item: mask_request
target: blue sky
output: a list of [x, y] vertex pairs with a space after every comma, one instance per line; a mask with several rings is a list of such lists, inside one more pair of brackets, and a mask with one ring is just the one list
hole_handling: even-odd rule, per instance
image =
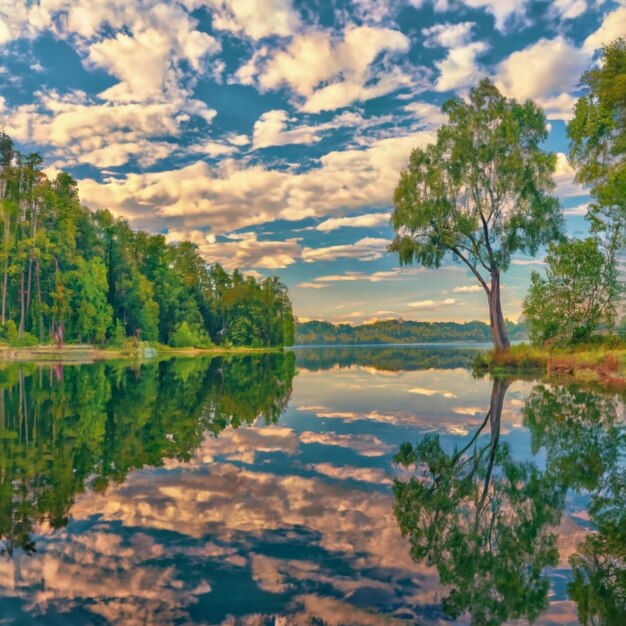
[[[551, 130], [547, 148], [559, 153], [556, 182], [571, 234], [585, 233], [586, 192], [575, 184], [567, 158], [566, 120], [570, 118], [580, 74], [597, 60], [600, 46], [626, 34], [626, 3], [597, 0], [173, 0], [0, 0], [0, 124], [24, 150], [44, 151], [50, 173], [62, 168], [76, 176], [85, 205], [106, 208], [129, 219], [133, 226], [165, 234], [170, 242], [188, 238], [198, 244], [205, 259], [265, 275], [276, 274], [288, 285], [298, 317], [355, 322], [378, 318], [465, 320], [488, 318], [484, 296], [465, 270], [452, 262], [442, 269], [401, 268], [385, 248], [392, 235], [389, 223], [392, 190], [412, 148], [426, 145], [444, 119], [438, 107], [449, 97], [464, 94], [480, 77], [489, 76], [508, 97], [535, 99], [546, 110]], [[535, 260], [518, 257], [504, 279], [504, 314], [516, 320], [532, 269], [541, 269], [541, 255]]]

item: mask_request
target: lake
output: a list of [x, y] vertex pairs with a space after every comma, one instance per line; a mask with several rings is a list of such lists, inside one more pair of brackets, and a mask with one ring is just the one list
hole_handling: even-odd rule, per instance
[[254, 625], [503, 624], [523, 620], [543, 624], [626, 624], [626, 430], [622, 398], [574, 386], [549, 386], [536, 381], [475, 379], [470, 371], [475, 348], [387, 347], [300, 348], [283, 353], [235, 357], [180, 359], [132, 367], [111, 363], [75, 366], [6, 363], [0, 371], [0, 625], [193, 624]]

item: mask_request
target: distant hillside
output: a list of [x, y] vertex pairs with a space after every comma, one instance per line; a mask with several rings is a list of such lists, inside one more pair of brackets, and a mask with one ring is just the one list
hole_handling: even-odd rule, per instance
[[[329, 322], [315, 320], [296, 324], [295, 345], [334, 344], [392, 344], [434, 342], [491, 342], [491, 331], [489, 325], [479, 321], [463, 323], [447, 322], [426, 322], [395, 320], [385, 320], [372, 323], [353, 326], [346, 324], [333, 324]], [[526, 338], [526, 330], [524, 324], [516, 324], [507, 320], [506, 324], [510, 340]]]

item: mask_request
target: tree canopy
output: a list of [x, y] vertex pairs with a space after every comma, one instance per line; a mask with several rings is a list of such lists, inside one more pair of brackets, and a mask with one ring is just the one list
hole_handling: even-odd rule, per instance
[[496, 348], [506, 348], [509, 344], [500, 302], [500, 274], [508, 269], [514, 252], [523, 252], [534, 255], [541, 246], [559, 237], [562, 227], [562, 215], [558, 201], [552, 194], [556, 155], [541, 148], [548, 133], [544, 113], [531, 101], [521, 103], [504, 97], [490, 81], [486, 79], [469, 92], [467, 100], [451, 99], [442, 106], [450, 121], [439, 129], [435, 144], [414, 150], [395, 190], [392, 223], [397, 236], [389, 249], [398, 253], [401, 264], [417, 262], [429, 267], [439, 267], [448, 255], [467, 266], [483, 288], [488, 298], [493, 341]]
[[0, 270], [2, 277], [0, 336], [16, 344], [56, 341], [121, 342], [128, 336], [180, 346], [205, 347], [213, 343], [258, 347], [293, 344], [294, 320], [286, 286], [275, 277], [257, 279], [235, 270], [231, 275], [218, 264], [211, 265], [202, 258], [196, 245], [189, 242], [168, 244], [164, 236], [133, 230], [125, 219], [115, 217], [107, 210], [92, 211], [81, 205], [76, 182], [65, 172], [50, 181], [42, 170], [42, 158], [37, 154], [21, 155], [7, 135], [0, 132]]

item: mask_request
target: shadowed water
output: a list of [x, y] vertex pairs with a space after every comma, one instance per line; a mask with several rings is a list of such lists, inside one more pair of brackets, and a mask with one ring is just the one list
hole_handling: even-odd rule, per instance
[[626, 431], [622, 398], [597, 391], [525, 381], [474, 379], [470, 369], [475, 350], [446, 347], [307, 348], [281, 354], [209, 359], [182, 359], [133, 367], [110, 364], [72, 366], [8, 365], [0, 371], [0, 624], [246, 624], [495, 624], [510, 623], [623, 625], [626, 621]]

